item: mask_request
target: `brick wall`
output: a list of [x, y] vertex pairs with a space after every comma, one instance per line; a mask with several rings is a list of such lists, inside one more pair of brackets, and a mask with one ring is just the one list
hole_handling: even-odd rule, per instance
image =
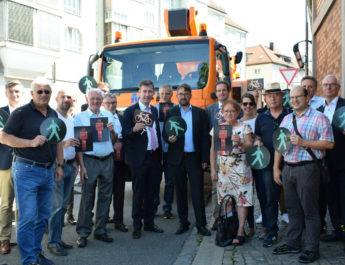
[[319, 13], [321, 7], [325, 0], [315, 0], [315, 15], [317, 16]]
[[[315, 38], [316, 58], [313, 59], [316, 61], [316, 77], [319, 83], [319, 87], [318, 94], [322, 94], [321, 87], [321, 82], [324, 76], [328, 74], [334, 74], [340, 78], [340, 80], [342, 79], [341, 75], [342, 71], [342, 25], [341, 0], [336, 0], [334, 4], [325, 18], [322, 24], [319, 29], [314, 36]], [[315, 2], [323, 2], [323, 0], [319, 0]]]

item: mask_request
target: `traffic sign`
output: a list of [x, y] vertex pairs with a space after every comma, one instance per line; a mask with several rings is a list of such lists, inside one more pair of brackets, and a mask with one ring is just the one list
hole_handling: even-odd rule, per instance
[[299, 70], [299, 68], [292, 68], [288, 69], [280, 69], [280, 72], [288, 85], [289, 86], [290, 86], [293, 80], [297, 74]]

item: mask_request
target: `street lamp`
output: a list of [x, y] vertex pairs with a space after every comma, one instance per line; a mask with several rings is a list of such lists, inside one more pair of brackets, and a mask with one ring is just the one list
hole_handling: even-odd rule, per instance
[[[297, 43], [293, 46], [293, 51], [295, 55], [299, 68], [302, 69], [304, 66], [305, 64], [306, 68], [306, 75], [308, 75], [308, 59], [309, 61], [308, 55], [308, 51], [307, 47], [310, 42], [311, 45], [312, 41], [308, 40], [303, 40]], [[302, 42], [306, 42], [306, 50], [305, 61], [304, 63], [299, 49], [299, 43], [301, 43]]]

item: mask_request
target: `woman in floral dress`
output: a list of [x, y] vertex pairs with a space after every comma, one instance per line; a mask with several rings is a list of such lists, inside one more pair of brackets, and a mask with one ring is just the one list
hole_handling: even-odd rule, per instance
[[[253, 183], [251, 170], [246, 160], [245, 155], [246, 150], [252, 146], [252, 131], [249, 125], [248, 125], [236, 119], [240, 112], [240, 106], [236, 101], [228, 100], [222, 106], [222, 114], [225, 120], [225, 124], [232, 125], [232, 136], [231, 134], [232, 147], [232, 151], [219, 151], [217, 154], [214, 148], [214, 144], [213, 129], [211, 130], [212, 142], [210, 154], [211, 168], [211, 176], [212, 180], [217, 182], [218, 203], [220, 203], [225, 195], [229, 194], [233, 196], [236, 200], [239, 223], [239, 227], [237, 233], [237, 237], [233, 240], [233, 244], [241, 245], [244, 241], [244, 226], [248, 211], [247, 207], [253, 206]], [[227, 206], [227, 212], [231, 212], [231, 206]], [[216, 170], [216, 165], [218, 165], [218, 173]]]

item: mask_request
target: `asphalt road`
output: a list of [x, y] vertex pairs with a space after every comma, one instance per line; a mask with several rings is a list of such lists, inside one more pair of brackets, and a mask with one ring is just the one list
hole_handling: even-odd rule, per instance
[[[90, 265], [94, 264], [107, 265], [168, 265], [173, 264], [179, 255], [186, 240], [192, 234], [193, 242], [197, 237], [192, 233], [196, 234], [196, 229], [191, 229], [187, 232], [178, 236], [174, 234], [179, 225], [176, 210], [176, 204], [173, 205], [173, 219], [164, 219], [162, 208], [163, 185], [164, 181], [162, 181], [161, 190], [161, 204], [159, 208], [157, 216], [155, 218], [155, 224], [164, 229], [164, 233], [160, 234], [142, 231], [142, 237], [137, 240], [133, 240], [131, 235], [133, 230], [132, 226], [131, 211], [132, 199], [131, 182], [126, 182], [126, 187], [124, 217], [124, 222], [129, 228], [129, 232], [126, 233], [115, 230], [112, 224], [107, 225], [109, 236], [114, 238], [114, 243], [106, 243], [94, 239], [92, 234], [89, 238], [87, 248], [80, 248], [76, 247], [77, 234], [74, 227], [66, 223], [64, 228], [62, 237], [65, 242], [74, 245], [73, 249], [68, 251], [70, 255], [63, 257], [58, 257], [51, 254], [47, 248], [47, 235], [44, 235], [42, 243], [44, 253], [46, 257], [53, 260], [56, 265]], [[0, 255], [0, 264], [14, 265], [21, 264], [19, 254], [17, 247], [13, 247], [11, 253], [7, 255]], [[74, 212], [76, 218], [77, 216], [80, 199], [80, 186], [76, 185], [75, 203]], [[195, 221], [191, 203], [189, 199], [189, 219], [193, 225]], [[12, 240], [16, 242], [16, 234], [14, 230]]]

